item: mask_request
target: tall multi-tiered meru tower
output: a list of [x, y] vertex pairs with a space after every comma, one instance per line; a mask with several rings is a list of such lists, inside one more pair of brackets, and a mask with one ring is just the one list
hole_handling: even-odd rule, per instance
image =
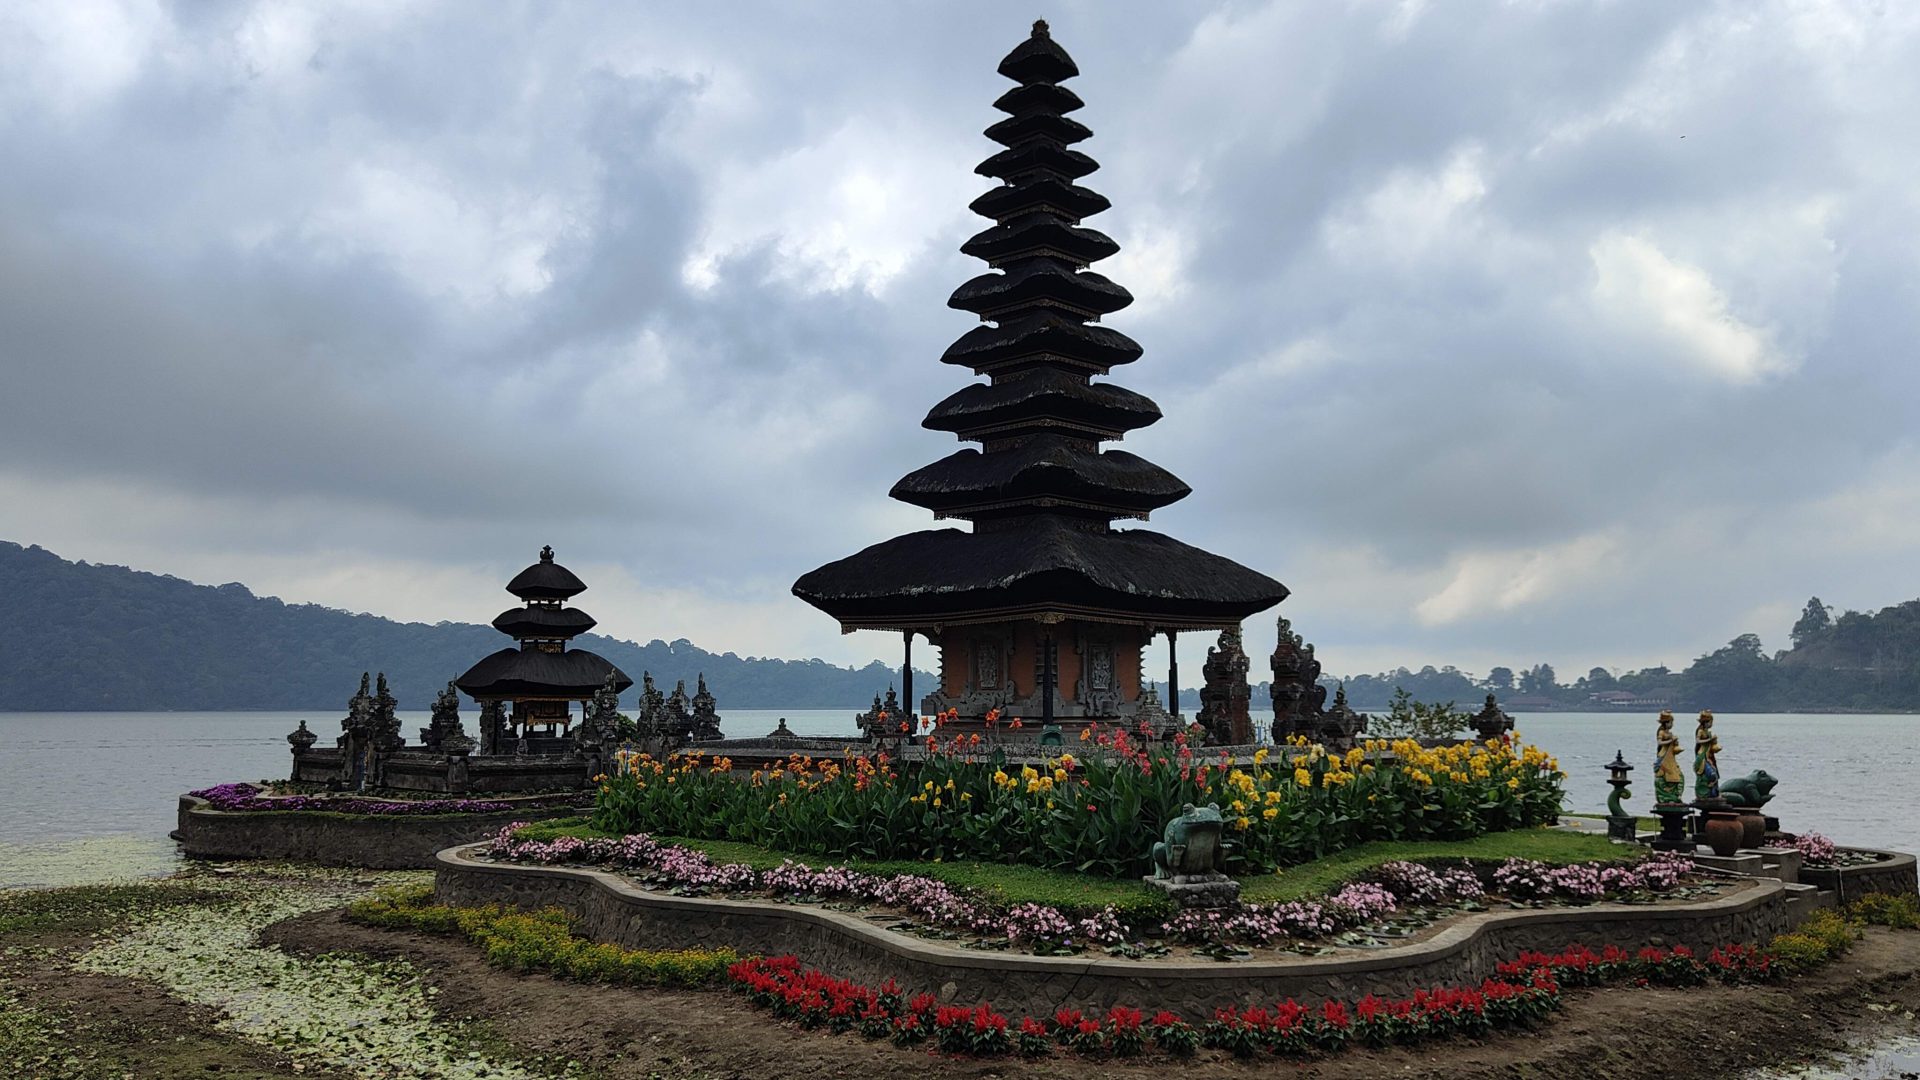
[[893, 497], [972, 524], [972, 530], [938, 529], [901, 536], [810, 572], [795, 582], [793, 593], [838, 619], [843, 630], [884, 629], [904, 633], [910, 667], [912, 639], [922, 634], [940, 648], [940, 684], [920, 702], [924, 714], [956, 709], [964, 724], [979, 723], [995, 708], [1030, 725], [1128, 721], [1140, 711], [1144, 649], [1156, 635], [1183, 631], [1226, 629], [1286, 598], [1287, 588], [1263, 574], [1153, 531], [1113, 528], [1116, 519], [1139, 519], [1190, 494], [1187, 484], [1144, 458], [1100, 445], [1161, 419], [1152, 400], [1109, 382], [1092, 381], [1142, 354], [1138, 343], [1097, 321], [1131, 304], [1128, 291], [1087, 267], [1119, 250], [1114, 240], [1079, 223], [1109, 207], [1108, 199], [1074, 182], [1097, 169], [1096, 161], [1072, 147], [1092, 133], [1067, 115], [1084, 103], [1061, 83], [1079, 71], [1042, 21], [997, 69], [1018, 84], [994, 104], [1009, 115], [985, 131], [1004, 147], [975, 170], [1003, 182], [970, 205], [994, 223], [961, 247], [991, 267], [953, 292], [948, 306], [976, 314], [984, 323], [952, 344], [941, 359], [984, 376], [933, 407], [922, 425], [978, 444], [910, 473], [892, 488]]

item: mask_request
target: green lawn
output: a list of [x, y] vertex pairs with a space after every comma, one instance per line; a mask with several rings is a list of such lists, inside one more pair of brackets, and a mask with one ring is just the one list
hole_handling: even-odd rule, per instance
[[1242, 879], [1242, 900], [1248, 902], [1272, 902], [1296, 900], [1330, 891], [1386, 862], [1401, 860], [1442, 863], [1467, 859], [1490, 863], [1517, 857], [1555, 864], [1632, 859], [1640, 856], [1640, 849], [1617, 846], [1602, 836], [1547, 829], [1533, 829], [1493, 833], [1466, 841], [1375, 841], [1261, 877]]
[[[969, 890], [999, 904], [1040, 903], [1071, 912], [1096, 910], [1111, 904], [1128, 920], [1172, 913], [1173, 907], [1165, 895], [1141, 883], [1018, 866], [967, 861], [950, 862], [838, 860], [786, 853], [739, 842], [660, 837], [664, 841], [702, 851], [719, 863], [743, 863], [764, 871], [789, 858], [817, 866], [832, 862], [865, 872], [881, 874], [916, 874]], [[1637, 850], [1614, 845], [1603, 837], [1546, 829], [1493, 833], [1467, 841], [1374, 842], [1271, 874], [1241, 879], [1244, 902], [1273, 902], [1300, 899], [1328, 892], [1388, 861], [1402, 860], [1446, 862], [1467, 859], [1491, 862], [1517, 857], [1557, 864], [1635, 858]], [[516, 835], [525, 840], [549, 840], [562, 836], [586, 838], [613, 836], [591, 827], [583, 817], [529, 825]]]

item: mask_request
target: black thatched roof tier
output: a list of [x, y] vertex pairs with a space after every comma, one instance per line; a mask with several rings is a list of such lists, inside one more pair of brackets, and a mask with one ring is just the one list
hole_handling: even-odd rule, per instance
[[1035, 213], [1023, 215], [992, 226], [975, 235], [960, 248], [963, 253], [983, 260], [997, 267], [1019, 258], [1050, 256], [1063, 258], [1082, 266], [1118, 253], [1119, 247], [1111, 238], [1096, 230], [1072, 225], [1051, 214]]
[[1069, 55], [1051, 39], [1048, 24], [1043, 20], [1038, 20], [1033, 24], [1030, 36], [1002, 59], [996, 70], [1001, 74], [1021, 84], [1041, 83], [1046, 84], [1057, 83], [1078, 74], [1078, 68]]
[[930, 429], [953, 432], [967, 438], [1000, 437], [1031, 431], [1059, 429], [1083, 431], [1089, 438], [1110, 439], [1156, 422], [1162, 415], [1157, 405], [1143, 395], [1109, 383], [1089, 383], [1083, 378], [1059, 370], [1041, 369], [1013, 378], [1004, 378], [990, 384], [971, 384], [942, 401], [931, 410], [922, 425]]
[[553, 549], [549, 546], [542, 549], [539, 560], [515, 576], [507, 585], [507, 591], [523, 599], [548, 599], [565, 600], [586, 590], [587, 586], [573, 573], [555, 562]]
[[1050, 515], [1038, 515], [987, 533], [944, 528], [914, 533], [880, 543], [801, 577], [792, 588], [795, 595], [834, 616], [847, 628], [911, 629], [1049, 615], [1141, 623], [1163, 629], [1228, 627], [1283, 600], [1289, 592], [1281, 583], [1229, 560], [1152, 531], [1091, 529]]
[[1061, 115], [1085, 107], [1082, 100], [1072, 89], [1048, 83], [1036, 83], [1018, 86], [1005, 92], [993, 104], [995, 108], [1017, 116], [1032, 113], [1046, 113]]
[[1048, 211], [1074, 222], [1093, 216], [1109, 208], [1111, 204], [1105, 197], [1085, 187], [1054, 179], [1048, 178], [997, 187], [975, 199], [969, 206], [972, 211], [986, 217], [1003, 220], [1019, 214], [1042, 210]]
[[1055, 435], [1036, 435], [1023, 440], [1016, 446], [984, 452], [966, 448], [905, 476], [891, 490], [891, 497], [953, 517], [1003, 516], [1011, 510], [1067, 506], [1103, 512], [1106, 517], [1139, 516], [1184, 498], [1191, 490], [1173, 474], [1137, 455], [1116, 450], [1102, 452], [1088, 448], [1088, 442]]
[[518, 639], [564, 640], [590, 631], [598, 621], [580, 609], [540, 605], [532, 605], [503, 612], [490, 623], [496, 630]]
[[1133, 362], [1143, 353], [1141, 347], [1125, 334], [1104, 326], [1084, 323], [1056, 312], [1042, 310], [1037, 313], [971, 329], [948, 348], [941, 358], [943, 362], [968, 367], [981, 374], [998, 373], [1045, 365], [1058, 365], [1079, 373], [1105, 373], [1113, 367]]
[[1010, 147], [1027, 141], [1044, 140], [1055, 145], [1065, 146], [1091, 138], [1092, 132], [1086, 126], [1053, 110], [1045, 109], [1020, 113], [989, 126], [984, 132], [987, 137]]
[[482, 659], [455, 681], [461, 691], [477, 699], [561, 699], [582, 700], [590, 698], [603, 686], [609, 673], [615, 675], [615, 690], [622, 693], [633, 685], [633, 681], [610, 662], [590, 651], [580, 650], [548, 652], [537, 649], [504, 649]]
[[988, 158], [975, 168], [976, 174], [1017, 182], [1025, 178], [1072, 181], [1098, 170], [1098, 163], [1087, 154], [1045, 141], [1033, 141], [1010, 147]]
[[950, 297], [948, 306], [996, 319], [1022, 313], [1037, 307], [1050, 306], [1090, 319], [1118, 311], [1133, 303], [1129, 291], [1093, 271], [1075, 272], [1071, 266], [1056, 260], [1042, 258], [1010, 265], [1003, 272], [983, 274], [961, 285]]

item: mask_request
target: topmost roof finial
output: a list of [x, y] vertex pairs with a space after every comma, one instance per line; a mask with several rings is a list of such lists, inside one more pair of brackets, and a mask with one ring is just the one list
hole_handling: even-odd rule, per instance
[[1049, 25], [1045, 19], [1038, 19], [1033, 23], [1031, 37], [1042, 38], [1049, 37]]
[[550, 563], [554, 561], [554, 551], [550, 545], [544, 545], [540, 553], [540, 561], [544, 563]]

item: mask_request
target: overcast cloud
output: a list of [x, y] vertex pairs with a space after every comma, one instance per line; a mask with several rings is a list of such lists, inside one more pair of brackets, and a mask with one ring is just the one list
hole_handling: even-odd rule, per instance
[[[1283, 608], [1338, 673], [1405, 664], [1677, 665], [1745, 630], [1777, 647], [1808, 594], [1866, 609], [1920, 596], [1920, 332], [1920, 8], [1906, 3], [1385, 3], [712, 4], [28, 2], [0, 11], [0, 536], [62, 553], [411, 620], [486, 620], [504, 605], [503, 581], [547, 542], [593, 587], [582, 602], [617, 637], [688, 639], [715, 650], [860, 662], [895, 651], [881, 634], [848, 636], [786, 591], [803, 571], [929, 521], [884, 494], [897, 477], [953, 449], [918, 420], [964, 380], [936, 358], [970, 323], [943, 302], [979, 265], [955, 250], [972, 231], [1000, 58], [1041, 15], [1080, 63], [1096, 188], [1116, 207], [1092, 222], [1123, 246], [1102, 269], [1138, 298], [1110, 321], [1147, 348], [1116, 380], [1158, 399], [1168, 418], [1126, 442], [1196, 488], [1150, 525], [1268, 572], [1295, 590]], [[1266, 618], [1248, 629], [1250, 649], [1272, 647]]]

